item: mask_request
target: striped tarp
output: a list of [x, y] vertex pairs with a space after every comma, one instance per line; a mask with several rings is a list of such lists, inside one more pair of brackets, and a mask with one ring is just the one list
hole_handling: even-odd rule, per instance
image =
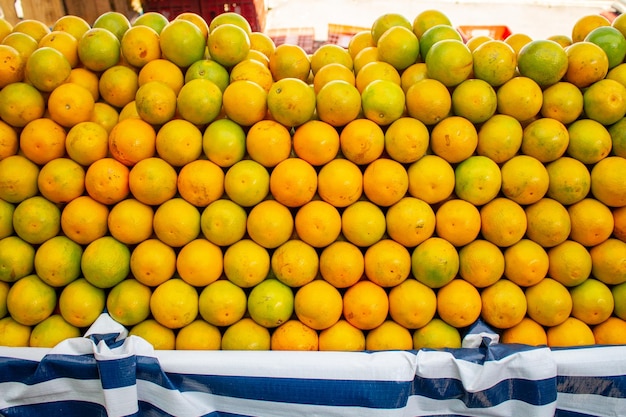
[[223, 417], [246, 416], [290, 417], [299, 416], [375, 417], [414, 416], [620, 416], [626, 413], [626, 346], [555, 350], [498, 344], [496, 338], [477, 332], [465, 340], [467, 346], [461, 349], [346, 353], [338, 352], [314, 352], [156, 351], [143, 339], [128, 335], [127, 330], [103, 314], [84, 338], [69, 339], [52, 349], [0, 348], [0, 414], [4, 416], [208, 416]]

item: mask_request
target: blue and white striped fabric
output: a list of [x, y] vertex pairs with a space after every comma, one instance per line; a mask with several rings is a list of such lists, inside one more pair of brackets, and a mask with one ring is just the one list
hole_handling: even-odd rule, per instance
[[5, 416], [195, 416], [227, 417], [244, 416], [284, 417], [303, 416], [371, 417], [420, 416], [619, 416], [626, 410], [626, 347], [597, 347], [586, 349], [559, 350], [503, 345], [482, 329], [477, 329], [461, 349], [349, 353], [335, 352], [310, 352], [156, 351], [143, 339], [128, 335], [126, 330], [103, 314], [90, 330], [88, 337], [68, 340], [53, 349], [32, 349], [0, 348], [0, 415]]

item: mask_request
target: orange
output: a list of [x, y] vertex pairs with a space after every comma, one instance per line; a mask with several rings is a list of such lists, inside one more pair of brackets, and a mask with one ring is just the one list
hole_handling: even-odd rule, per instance
[[79, 62], [78, 55], [78, 41], [74, 36], [69, 33], [61, 31], [52, 31], [42, 38], [39, 43], [39, 48], [46, 47], [50, 47], [59, 51], [66, 59], [72, 68], [76, 68]]
[[175, 119], [169, 121], [160, 128], [156, 134], [155, 141], [155, 150], [159, 157], [174, 167], [181, 167], [198, 159], [202, 153], [202, 132], [195, 125], [188, 121], [183, 119]]
[[79, 39], [85, 32], [91, 28], [90, 24], [83, 18], [79, 16], [71, 15], [66, 15], [58, 18], [53, 24], [51, 28], [52, 31], [61, 31], [69, 33], [77, 39]]
[[466, 45], [462, 41], [455, 39], [444, 39], [433, 44], [424, 58], [429, 69], [428, 74], [429, 77], [440, 81], [448, 87], [454, 87], [470, 77], [473, 69], [473, 58], [472, 53]]
[[303, 286], [314, 280], [317, 275], [319, 267], [319, 258], [315, 248], [301, 240], [293, 239], [289, 239], [275, 249], [271, 256], [271, 269], [275, 278], [287, 285], [294, 288]]
[[84, 166], [88, 166], [92, 163], [99, 159], [106, 157], [108, 153], [108, 134], [105, 128], [101, 125], [92, 121], [87, 121], [76, 124], [68, 130], [65, 140], [65, 147], [67, 154], [71, 159]]
[[24, 277], [15, 282], [8, 291], [6, 300], [8, 313], [15, 321], [23, 325], [30, 326], [35, 325], [51, 315], [56, 305], [57, 297], [54, 288], [42, 281], [37, 275], [33, 274]]
[[589, 325], [594, 325], [602, 323], [611, 316], [614, 308], [614, 299], [610, 288], [601, 281], [591, 278], [570, 289], [573, 306], [571, 315]]
[[156, 321], [162, 325], [171, 329], [179, 329], [189, 324], [195, 320], [198, 314], [198, 294], [195, 288], [181, 279], [175, 278], [166, 281], [155, 288], [150, 299], [150, 308], [152, 315]]
[[15, 155], [17, 153], [19, 146], [19, 140], [17, 132], [13, 127], [2, 121], [0, 121], [0, 159], [3, 159], [9, 156]]
[[626, 321], [623, 320], [616, 317], [609, 317], [606, 321], [594, 326], [592, 329], [596, 344], [605, 345], [622, 345], [625, 343], [624, 336], [626, 329]]
[[14, 205], [4, 200], [0, 200], [0, 239], [13, 235], [13, 227], [12, 220], [14, 209]]
[[227, 248], [224, 253], [223, 266], [224, 264], [224, 273], [227, 279], [238, 287], [245, 288], [253, 287], [265, 279], [270, 271], [270, 267], [271, 259], [268, 250], [252, 240], [247, 238], [242, 238]]
[[350, 37], [347, 48], [349, 53], [353, 59], [363, 48], [375, 46], [372, 36], [371, 30], [361, 30], [356, 33]]
[[519, 74], [524, 77], [528, 77], [534, 81], [542, 88], [544, 88], [559, 82], [566, 73], [568, 69], [568, 55], [560, 44], [554, 41], [546, 39], [538, 39], [531, 41], [523, 46], [517, 54], [517, 61]]
[[533, 80], [527, 77], [521, 76], [516, 76], [501, 85], [497, 91], [497, 109], [498, 113], [511, 116], [522, 122], [530, 120], [540, 112], [542, 104], [543, 98], [541, 87]]
[[422, 34], [419, 38], [420, 42], [420, 48], [421, 60], [424, 61], [429, 51], [434, 44], [442, 40], [452, 40], [463, 41], [461, 34], [450, 24], [447, 22], [434, 25], [426, 30]]
[[99, 288], [111, 288], [127, 278], [130, 272], [130, 257], [131, 255], [129, 247], [111, 236], [103, 236], [89, 243], [84, 249], [81, 261], [81, 268], [83, 277], [90, 283]]
[[153, 227], [156, 237], [170, 246], [178, 248], [183, 246], [195, 239], [199, 236], [201, 230], [200, 221], [200, 213], [196, 207], [179, 197], [175, 197], [166, 201], [156, 208], [153, 220]]
[[294, 297], [293, 291], [289, 286], [274, 278], [268, 278], [256, 285], [250, 292], [248, 298], [248, 309], [250, 316], [256, 322], [267, 328], [275, 328], [292, 318]]
[[68, 79], [67, 78], [67, 82], [78, 84], [88, 89], [96, 102], [100, 98], [99, 83], [99, 75], [94, 72], [83, 67], [77, 67], [73, 68]]
[[123, 14], [119, 12], [107, 11], [102, 14], [95, 19], [91, 27], [102, 28], [108, 30], [114, 34], [120, 40], [125, 32], [130, 26], [130, 22], [127, 17]]
[[552, 35], [547, 38], [548, 40], [552, 40], [556, 42], [564, 48], [568, 47], [568, 46], [572, 45], [572, 41], [571, 36], [564, 34], [555, 34], [557, 35]]
[[83, 195], [71, 201], [64, 206], [61, 215], [61, 227], [64, 234], [74, 241], [80, 244], [87, 244], [100, 237], [104, 236], [108, 231], [107, 218], [108, 220], [109, 209], [106, 205], [94, 199], [87, 195]]
[[59, 206], [39, 195], [25, 199], [16, 206], [13, 215], [13, 227], [16, 235], [29, 243], [36, 245], [40, 244], [57, 235], [61, 229], [61, 221], [60, 223], [61, 212]]
[[342, 233], [346, 240], [360, 247], [368, 247], [379, 241], [383, 237], [385, 230], [385, 215], [380, 207], [367, 200], [359, 200], [346, 207], [343, 211], [341, 216], [342, 224]]
[[525, 291], [527, 302], [527, 313], [529, 317], [538, 323], [544, 326], [555, 326], [564, 322], [569, 316], [572, 310], [572, 299], [567, 288], [556, 280], [546, 277], [536, 284], [529, 287]]
[[209, 31], [209, 25], [201, 15], [197, 13], [193, 12], [182, 12], [175, 17], [175, 19], [180, 19], [187, 20], [195, 24], [199, 28], [201, 32], [203, 37], [207, 38]]
[[232, 201], [227, 199], [219, 199], [210, 203], [202, 210], [201, 219], [201, 229], [204, 236], [212, 242], [221, 246], [228, 246], [240, 240], [245, 234], [247, 213], [243, 208]]
[[575, 121], [568, 126], [569, 141], [566, 153], [570, 156], [582, 162], [587, 165], [591, 165], [608, 156], [612, 148], [612, 140], [611, 135], [606, 127], [595, 120], [589, 119], [581, 119]]
[[316, 98], [316, 113], [320, 120], [328, 123], [333, 126], [338, 127], [344, 126], [357, 118], [361, 112], [362, 107], [361, 102], [361, 96], [358, 90], [354, 85], [342, 80], [334, 80], [325, 84], [318, 92]]
[[142, 25], [134, 25], [125, 32], [121, 39], [121, 53], [125, 60], [132, 66], [139, 68], [143, 67], [147, 63], [155, 59], [161, 58], [161, 48], [159, 38], [159, 33], [154, 29], [148, 26]]
[[459, 270], [459, 256], [456, 248], [449, 242], [437, 236], [432, 236], [421, 243], [413, 250], [411, 255], [412, 261], [412, 275], [419, 281], [431, 288], [440, 288], [444, 286], [454, 279], [457, 275]]
[[599, 45], [604, 50], [608, 58], [609, 64], [609, 70], [623, 63], [626, 52], [626, 40], [621, 32], [616, 28], [609, 26], [604, 26], [593, 29], [584, 40]]
[[622, 129], [626, 122], [626, 118], [624, 118], [609, 127], [609, 132], [611, 135], [613, 144], [612, 149], [613, 155], [622, 157], [626, 157], [626, 136], [622, 133]]
[[424, 201], [414, 197], [406, 196], [390, 206], [385, 213], [385, 218], [389, 237], [407, 247], [412, 247], [416, 246], [431, 236], [435, 230], [436, 217], [432, 207]]
[[218, 119], [208, 125], [203, 134], [203, 152], [207, 158], [221, 167], [229, 167], [239, 161], [244, 157], [246, 150], [246, 134], [241, 126], [228, 119]]
[[459, 116], [451, 116], [442, 120], [435, 125], [431, 132], [431, 139], [430, 143], [433, 154], [441, 157], [450, 163], [458, 163], [467, 159], [473, 154], [476, 149], [478, 142], [478, 136], [476, 128], [469, 120]]
[[247, 298], [244, 290], [227, 280], [218, 280], [204, 287], [200, 293], [199, 298], [199, 314], [205, 321], [214, 326], [228, 326], [237, 322], [244, 316], [246, 310]]
[[563, 79], [580, 88], [584, 88], [602, 79], [607, 75], [609, 68], [609, 63], [607, 55], [601, 47], [594, 43], [586, 41], [580, 41], [572, 44], [565, 49], [568, 59], [568, 67]]
[[411, 86], [419, 81], [423, 80], [428, 78], [427, 73], [427, 65], [423, 62], [417, 62], [406, 69], [402, 72], [401, 77], [401, 86], [406, 94]]
[[268, 66], [257, 60], [246, 58], [233, 67], [230, 72], [230, 82], [241, 80], [247, 80], [252, 81], [258, 84], [267, 92], [270, 88], [273, 82], [273, 78]]
[[0, 45], [0, 56], [2, 59], [2, 66], [0, 66], [0, 88], [1, 88], [9, 84], [23, 80], [24, 74], [25, 63], [18, 50], [11, 46], [7, 45]]
[[121, 57], [120, 42], [116, 35], [104, 28], [92, 27], [78, 40], [78, 55], [81, 63], [88, 69], [97, 72], [103, 71], [119, 63]]
[[29, 347], [40, 348], [52, 348], [61, 342], [67, 339], [81, 337], [81, 332], [77, 327], [70, 324], [59, 314], [53, 314], [36, 325], [32, 329], [29, 342]]
[[[145, 286], [151, 287], [155, 287], [166, 281], [174, 276], [176, 265], [176, 254], [173, 248], [155, 238], [151, 238], [141, 242], [135, 246], [131, 253], [130, 262], [131, 273], [136, 280]], [[120, 295], [125, 295], [123, 294], [120, 289]]]
[[580, 243], [585, 246], [591, 247], [603, 242], [610, 237], [613, 232], [614, 224], [613, 216], [611, 211], [606, 205], [592, 198], [585, 198], [580, 201], [568, 206], [567, 210], [571, 220], [571, 230], [569, 238]]
[[570, 233], [571, 229], [571, 222], [568, 211], [562, 204], [555, 200], [545, 197], [534, 203], [525, 207], [527, 218], [527, 237], [543, 246], [547, 248], [555, 246], [566, 240]]
[[262, 32], [251, 32], [249, 34], [251, 45], [251, 50], [256, 50], [262, 52], [269, 60], [269, 55], [273, 52], [276, 47], [271, 37], [266, 34]]
[[268, 97], [266, 91], [258, 84], [252, 81], [246, 80], [238, 80], [232, 82], [225, 90], [223, 94], [223, 106], [226, 116], [238, 124], [244, 126], [250, 126], [264, 119], [267, 113], [268, 106], [267, 99]]
[[394, 204], [404, 197], [408, 189], [408, 185], [409, 181], [407, 172], [402, 164], [394, 160], [386, 158], [380, 158], [371, 162], [365, 169], [363, 173], [363, 192], [370, 201], [380, 206], [387, 207]]
[[22, 77], [23, 75], [23, 70], [25, 65], [28, 58], [38, 47], [38, 42], [31, 36], [25, 33], [21, 32], [12, 32], [2, 39], [1, 43], [4, 45], [9, 46], [13, 48], [18, 51], [19, 56], [21, 57], [22, 69]]
[[374, 122], [368, 119], [355, 119], [344, 126], [339, 135], [341, 154], [348, 160], [358, 165], [363, 165], [368, 164], [381, 156], [384, 150], [385, 142], [384, 133], [381, 127]]
[[408, 191], [409, 195], [420, 199], [430, 204], [438, 203], [448, 198], [454, 190], [455, 180], [454, 170], [450, 164], [444, 159], [436, 155], [427, 154], [409, 166], [407, 171], [409, 178], [409, 186]]
[[155, 350], [173, 350], [175, 346], [176, 335], [173, 329], [167, 328], [166, 326], [162, 325], [153, 319], [147, 319], [138, 323], [131, 328], [129, 332], [129, 335], [137, 336], [142, 338], [152, 345]]
[[594, 83], [587, 88], [583, 93], [583, 109], [587, 117], [600, 123], [607, 126], [617, 122], [626, 114], [626, 86], [612, 79], [605, 78]]
[[245, 207], [252, 207], [264, 200], [270, 191], [270, 182], [271, 178], [267, 169], [253, 160], [245, 159], [236, 163], [227, 170], [224, 179], [224, 190], [227, 196], [233, 201], [239, 205]]
[[209, 24], [209, 33], [222, 24], [228, 23], [236, 25], [242, 28], [246, 33], [251, 34], [252, 32], [250, 24], [245, 17], [240, 14], [233, 11], [221, 13], [214, 17]]
[[46, 163], [40, 170], [37, 182], [40, 193], [49, 200], [59, 204], [68, 202], [82, 195], [85, 189], [84, 185], [85, 171], [83, 167], [73, 160], [66, 158], [56, 158]]
[[24, 33], [34, 38], [38, 42], [48, 33], [50, 32], [50, 28], [43, 22], [36, 19], [27, 19], [20, 20], [20, 21], [13, 25], [12, 32], [19, 32]]
[[343, 309], [343, 302], [341, 293], [334, 287], [326, 281], [322, 280], [314, 280], [299, 288], [294, 299], [294, 311], [299, 320], [306, 325], [315, 330], [323, 330], [328, 328], [335, 324], [340, 319]]
[[148, 318], [150, 314], [150, 298], [152, 291], [148, 286], [143, 284], [136, 279], [128, 278], [118, 284], [110, 290], [107, 296], [106, 303], [107, 311], [112, 319], [126, 326], [132, 326]]
[[296, 78], [284, 78], [275, 82], [270, 89], [267, 95], [267, 107], [273, 119], [288, 127], [298, 126], [313, 118], [316, 107], [316, 99], [314, 91], [310, 86], [300, 79]]
[[353, 69], [353, 61], [347, 49], [335, 44], [330, 43], [322, 45], [313, 52], [310, 57], [311, 69], [314, 76], [321, 68], [331, 63], [339, 63], [350, 69]]
[[622, 63], [610, 69], [606, 75], [606, 79], [607, 78], [613, 79], [623, 84], [625, 84], [626, 83], [625, 78], [625, 74], [626, 66]]
[[545, 278], [548, 273], [549, 267], [549, 256], [546, 250], [536, 242], [526, 238], [523, 238], [505, 249], [504, 254], [505, 265], [504, 276], [513, 282], [520, 286], [526, 287], [534, 285], [538, 283]]
[[479, 124], [486, 121], [495, 113], [497, 104], [496, 95], [495, 91], [491, 85], [484, 81], [479, 79], [469, 79], [460, 83], [454, 90], [451, 97], [452, 101], [452, 110], [455, 115], [463, 117], [475, 124]]
[[605, 26], [610, 26], [611, 22], [605, 17], [599, 14], [590, 14], [582, 16], [574, 22], [572, 29], [571, 38], [573, 43], [584, 41], [587, 35], [594, 29], [598, 27]]
[[505, 268], [505, 261], [504, 256], [499, 247], [487, 240], [478, 238], [459, 249], [459, 276], [478, 288], [483, 288], [492, 284], [498, 280], [503, 276]]
[[178, 253], [176, 263], [176, 270], [181, 279], [195, 287], [204, 287], [216, 281], [222, 275], [223, 269], [223, 256], [221, 248], [213, 243], [203, 238], [198, 238], [191, 241], [182, 247]]
[[185, 82], [185, 73], [174, 63], [163, 58], [150, 61], [139, 70], [138, 75], [138, 79], [139, 87], [151, 81], [159, 81], [171, 87], [175, 94], [178, 94]]
[[464, 200], [458, 199], [452, 199], [444, 202], [439, 206], [436, 212], [436, 235], [448, 241], [457, 247], [466, 245], [476, 239], [481, 230], [481, 214], [478, 208], [472, 204]]
[[331, 204], [336, 207], [346, 207], [357, 201], [361, 197], [363, 189], [363, 180], [361, 171], [357, 165], [349, 160], [340, 158], [336, 158], [324, 165], [318, 173], [318, 193], [321, 199]]
[[314, 91], [317, 94], [322, 87], [329, 82], [334, 81], [344, 81], [354, 86], [356, 85], [356, 77], [354, 71], [342, 64], [335, 62], [331, 62], [321, 67], [315, 74], [313, 80]]
[[413, 346], [412, 336], [409, 330], [392, 320], [387, 320], [379, 326], [369, 331], [366, 335], [366, 350], [371, 351], [405, 350], [411, 349]]
[[294, 228], [294, 220], [289, 208], [274, 200], [264, 200], [253, 207], [248, 214], [247, 223], [247, 230], [250, 238], [264, 247], [270, 249], [276, 248], [290, 239]]
[[53, 120], [46, 118], [42, 118], [33, 120], [26, 124], [20, 133], [20, 152], [30, 160], [40, 165], [43, 165], [56, 158], [62, 157], [65, 153], [65, 148], [66, 132], [64, 128]]
[[534, 346], [540, 346], [547, 345], [547, 337], [545, 329], [539, 324], [527, 317], [524, 317], [521, 322], [516, 325], [504, 330], [502, 333], [500, 341], [503, 343], [512, 344], [522, 344]]
[[177, 186], [178, 192], [182, 198], [194, 205], [200, 207], [205, 207], [222, 196], [224, 189], [224, 173], [221, 168], [211, 161], [203, 159], [199, 159], [188, 163], [179, 170], [177, 180]]
[[79, 123], [91, 120], [95, 103], [92, 94], [84, 87], [80, 85], [72, 83], [66, 83], [60, 85], [52, 91], [48, 99], [48, 109], [51, 119], [55, 121], [66, 128], [70, 128]]
[[626, 281], [626, 272], [624, 266], [625, 253], [626, 243], [620, 240], [614, 238], [610, 238], [595, 246], [589, 250], [592, 260], [592, 276], [606, 284], [613, 285], [619, 285]]
[[317, 248], [322, 248], [327, 246], [335, 241], [341, 232], [341, 215], [337, 208], [322, 200], [313, 199], [300, 207], [294, 217], [294, 224], [295, 230], [299, 238], [310, 245]]
[[221, 334], [219, 328], [199, 319], [182, 328], [176, 333], [175, 348], [177, 350], [219, 350], [221, 345]]
[[411, 272], [411, 256], [409, 250], [399, 243], [391, 239], [382, 239], [367, 248], [364, 255], [365, 269], [365, 274], [368, 279], [382, 287], [394, 287], [407, 279]]
[[92, 285], [83, 278], [78, 278], [63, 288], [59, 296], [58, 303], [59, 311], [63, 318], [71, 325], [81, 328], [89, 327], [102, 313], [106, 304], [106, 295], [103, 289], [98, 288]]
[[419, 38], [421, 38], [425, 31], [431, 27], [436, 25], [443, 24], [451, 25], [451, 22], [448, 16], [443, 12], [439, 10], [433, 9], [425, 9], [427, 10], [420, 11], [415, 17], [412, 24], [415, 35]]
[[389, 293], [389, 312], [392, 319], [402, 326], [408, 329], [415, 329], [423, 327], [431, 321], [436, 312], [436, 296], [433, 290], [415, 279], [409, 278], [391, 289]]
[[114, 205], [110, 210], [107, 223], [110, 234], [118, 240], [126, 244], [131, 245], [139, 243], [151, 237], [152, 234], [153, 208], [137, 200], [131, 198], [127, 198]]
[[613, 233], [615, 238], [626, 242], [626, 208], [620, 207], [612, 210], [614, 221], [614, 228]]
[[109, 134], [109, 150], [112, 157], [127, 166], [131, 167], [143, 160], [154, 156], [156, 149], [156, 131], [150, 124], [142, 119], [130, 118], [118, 122]]
[[[215, 61], [208, 59], [203, 59], [195, 62], [188, 67], [183, 74], [184, 82], [188, 82], [194, 79], [200, 78], [210, 80], [219, 87], [222, 92], [223, 92], [230, 82], [230, 76], [228, 71], [222, 66]], [[163, 64], [168, 63], [176, 68], [179, 68], [165, 59]]]
[[161, 31], [159, 35], [160, 46], [163, 57], [172, 62], [181, 68], [186, 68], [196, 61], [204, 58], [207, 44], [206, 39], [199, 27], [190, 21], [185, 19], [174, 19], [169, 22]]
[[45, 107], [44, 99], [41, 93], [33, 86], [24, 82], [16, 82], [7, 85], [0, 90], [0, 118], [8, 124], [14, 127], [23, 127], [30, 121], [40, 118], [44, 115]]
[[473, 61], [473, 73], [475, 78], [485, 81], [494, 87], [498, 87], [510, 80], [515, 76], [517, 63], [517, 55], [515, 50], [503, 40], [489, 40], [480, 44], [472, 51]]
[[261, 120], [250, 127], [247, 132], [245, 140], [246, 151], [251, 159], [266, 167], [270, 168], [275, 166], [280, 162], [290, 156], [292, 148], [292, 141], [291, 134], [287, 128], [278, 122], [271, 120]]
[[517, 284], [505, 279], [501, 279], [481, 291], [481, 297], [482, 303], [481, 316], [487, 324], [499, 329], [505, 329], [510, 328], [520, 323], [526, 315], [527, 303], [524, 292]]
[[545, 196], [549, 187], [549, 174], [544, 164], [534, 157], [526, 155], [517, 155], [505, 162], [501, 167], [502, 183], [501, 189], [504, 196], [522, 205], [532, 204]]
[[317, 332], [300, 321], [292, 319], [287, 321], [279, 326], [271, 335], [271, 350], [282, 351], [280, 350], [297, 351], [318, 351], [318, 336]]
[[386, 13], [377, 17], [374, 21], [371, 26], [371, 30], [372, 38], [375, 44], [377, 43], [382, 34], [386, 32], [390, 28], [396, 26], [402, 26], [408, 29], [412, 30], [412, 25], [410, 21], [404, 16], [398, 13]]
[[327, 281], [337, 288], [348, 288], [357, 282], [362, 278], [364, 271], [364, 259], [363, 254], [357, 246], [347, 241], [338, 240], [325, 247], [322, 251], [319, 258], [319, 271], [323, 279]]
[[574, 122], [582, 114], [583, 108], [583, 95], [580, 88], [569, 82], [562, 81], [554, 84], [543, 91], [543, 102], [540, 112], [543, 117], [555, 119], [564, 124], [568, 124]]
[[378, 57], [381, 61], [389, 63], [400, 72], [417, 62], [420, 54], [420, 45], [418, 37], [414, 34], [412, 30], [403, 26], [392, 26], [381, 35], [377, 42]]
[[586, 346], [595, 345], [595, 338], [590, 327], [582, 321], [573, 317], [569, 317], [561, 324], [551, 327], [546, 331], [548, 344], [549, 347], [563, 347]]
[[[120, 119], [119, 115], [116, 109], [110, 105], [106, 103], [100, 101], [95, 103], [90, 121], [100, 125], [105, 129], [106, 133], [110, 133], [110, 132], [115, 125]], [[134, 101], [125, 106], [126, 107], [130, 108], [134, 107]]]
[[371, 62], [375, 62], [378, 61], [378, 52], [376, 46], [369, 46], [365, 47], [356, 54], [353, 60], [354, 73], [358, 74], [364, 66]]
[[497, 164], [486, 156], [475, 155], [469, 157], [458, 164], [455, 169], [455, 184], [454, 188], [456, 196], [478, 206], [483, 205], [494, 199], [498, 194], [501, 188], [502, 178], [500, 170]]
[[435, 317], [428, 323], [424, 326], [416, 330], [413, 334], [413, 349], [433, 349], [456, 348], [460, 348], [462, 344], [459, 331], [455, 328], [439, 318]]
[[564, 124], [556, 119], [546, 118], [540, 118], [526, 125], [523, 132], [521, 148], [522, 153], [526, 155], [531, 156], [544, 163], [551, 162], [563, 156], [567, 149], [569, 142], [569, 132]]
[[568, 239], [560, 244], [547, 250], [549, 261], [548, 276], [556, 280], [567, 287], [572, 287], [580, 284], [590, 277], [592, 266], [592, 261], [591, 256], [586, 247], [577, 241]]
[[0, 174], [3, 174], [0, 178], [0, 198], [9, 203], [18, 203], [28, 198], [35, 196], [38, 192], [37, 182], [40, 170], [39, 166], [24, 156], [19, 154], [9, 156], [0, 160]]
[[109, 68], [100, 75], [99, 82], [99, 92], [102, 99], [107, 103], [118, 108], [122, 108], [129, 103], [134, 100], [138, 87], [138, 76], [136, 71], [125, 65], [117, 65]]
[[247, 32], [237, 25], [229, 23], [224, 23], [211, 30], [207, 45], [209, 54], [211, 58], [225, 67], [232, 67], [245, 59], [250, 49], [250, 40]]
[[355, 327], [345, 320], [344, 319], [340, 319], [332, 326], [319, 332], [319, 338], [318, 342], [320, 351], [351, 351], [355, 352], [365, 350], [365, 337], [363, 331]]
[[412, 163], [416, 161], [427, 153], [429, 142], [429, 132], [426, 126], [418, 120], [408, 117], [402, 117], [391, 124], [385, 132], [385, 150], [391, 159], [403, 164]]
[[407, 89], [406, 94], [406, 104], [408, 116], [409, 115], [427, 125], [434, 125], [448, 117], [452, 108], [452, 101], [450, 93], [447, 87], [437, 79], [426, 78], [416, 82]]
[[460, 328], [468, 326], [476, 321], [480, 316], [482, 307], [481, 296], [477, 289], [465, 280], [459, 279], [454, 279], [437, 291], [437, 315], [444, 321], [453, 327]]
[[286, 43], [277, 46], [269, 56], [269, 67], [275, 80], [279, 80], [285, 78], [296, 78], [304, 81], [308, 79], [311, 68], [310, 58], [304, 49], [300, 45]]
[[222, 341], [221, 350], [270, 350], [270, 333], [268, 329], [258, 324], [250, 318], [244, 318], [233, 324], [226, 329], [222, 337]]
[[371, 281], [366, 280], [358, 282], [347, 289], [343, 297], [343, 314], [346, 320], [354, 326], [362, 330], [370, 330], [377, 327], [384, 322], [388, 314], [389, 308], [389, 302], [388, 297], [384, 289]]
[[364, 116], [382, 126], [386, 126], [398, 119], [403, 115], [405, 107], [405, 96], [404, 92], [398, 83], [384, 79], [377, 79], [367, 84], [363, 89], [361, 93], [362, 108]]
[[4, 283], [9, 283], [14, 282], [34, 272], [34, 264], [35, 248], [29, 243], [17, 236], [13, 235], [0, 239], [0, 249], [2, 249], [0, 256], [0, 280]]
[[596, 163], [591, 170], [591, 192], [593, 197], [610, 207], [621, 207], [626, 205], [626, 187], [620, 178], [620, 174], [626, 165], [626, 159], [615, 156], [609, 156]]
[[169, 86], [159, 81], [149, 81], [139, 87], [136, 93], [135, 99], [135, 103], [138, 115], [145, 121], [153, 125], [162, 125], [174, 118], [177, 104], [177, 96], [175, 91]]

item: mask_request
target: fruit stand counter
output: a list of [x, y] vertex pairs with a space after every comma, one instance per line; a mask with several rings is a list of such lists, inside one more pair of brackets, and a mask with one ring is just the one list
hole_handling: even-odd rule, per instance
[[423, 416], [446, 415], [481, 416], [621, 416], [626, 408], [626, 346], [599, 346], [570, 349], [555, 349], [498, 344], [496, 338], [479, 325], [464, 340], [465, 347], [459, 349], [363, 352], [186, 351], [155, 351], [144, 339], [128, 335], [124, 328], [103, 314], [94, 324], [84, 338], [68, 339], [54, 348], [0, 348], [0, 415], [7, 416], [44, 415], [97, 416], [151, 415], [156, 416], [350, 416]]

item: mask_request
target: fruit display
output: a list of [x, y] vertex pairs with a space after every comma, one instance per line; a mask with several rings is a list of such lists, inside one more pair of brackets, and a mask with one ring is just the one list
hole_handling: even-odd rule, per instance
[[278, 44], [233, 12], [222, 13], [209, 22], [191, 12], [168, 19], [156, 12], [145, 13], [132, 22], [118, 12], [103, 13], [91, 26], [77, 16], [65, 16], [50, 27], [32, 19], [14, 25], [0, 22], [0, 346], [48, 347], [81, 334], [104, 312], [158, 349], [315, 350], [361, 351], [460, 347], [465, 331], [480, 320], [498, 332], [502, 343], [560, 346], [626, 343], [626, 17], [582, 16], [570, 33], [539, 40], [517, 32], [501, 40], [479, 35], [464, 40], [443, 12], [428, 9], [410, 18], [393, 12], [379, 16], [368, 30], [353, 35], [347, 48], [328, 43], [308, 55], [298, 44]]

